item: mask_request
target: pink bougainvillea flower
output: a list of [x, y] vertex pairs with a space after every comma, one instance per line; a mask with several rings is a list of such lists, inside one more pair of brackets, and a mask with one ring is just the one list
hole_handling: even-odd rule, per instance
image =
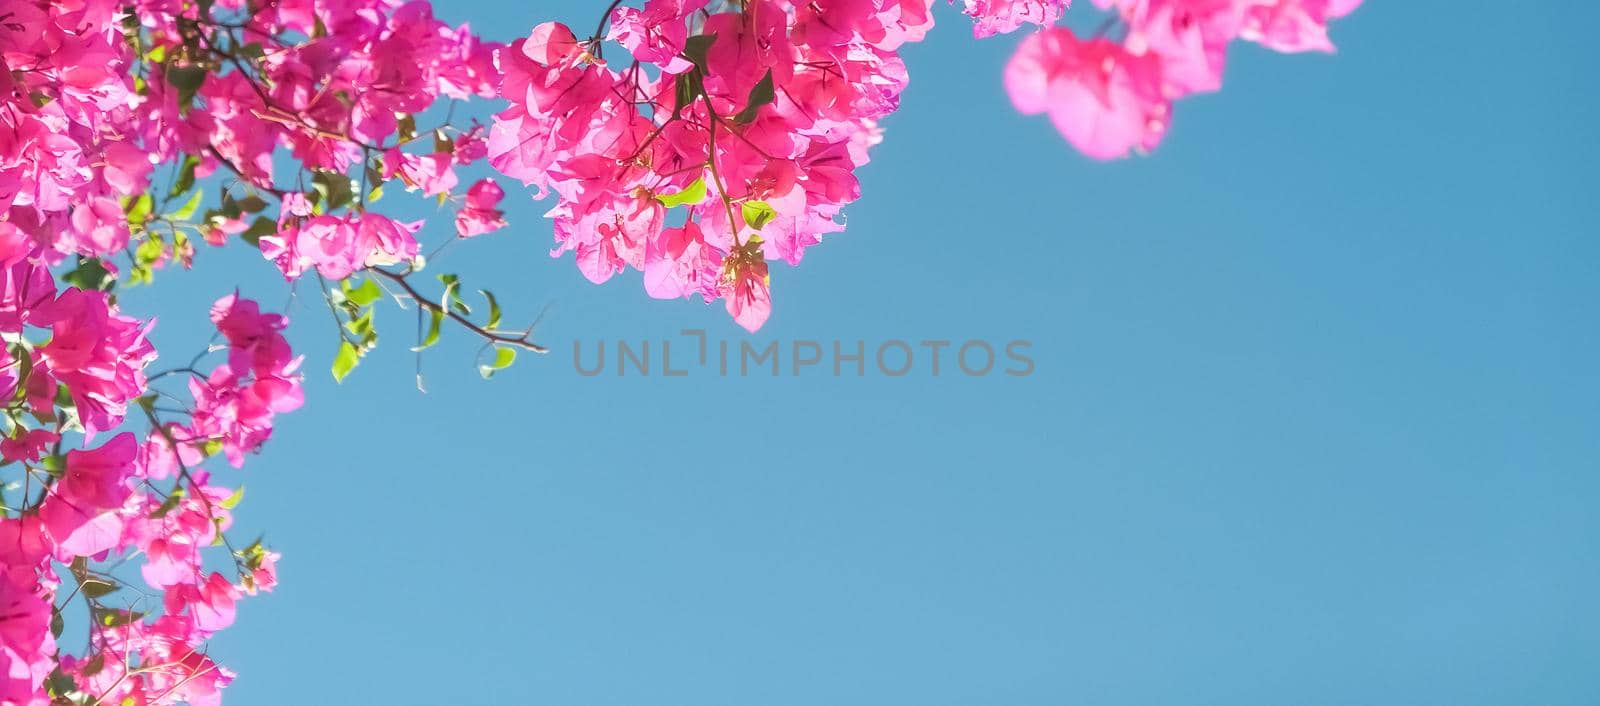
[[1321, 51], [1332, 52], [1335, 48], [1328, 36], [1327, 23], [1351, 12], [1361, 4], [1361, 0], [1255, 0], [1246, 12], [1240, 36], [1281, 52]]
[[420, 189], [424, 195], [431, 196], [449, 193], [459, 182], [453, 168], [455, 159], [449, 153], [438, 153], [427, 155], [415, 155], [404, 153], [397, 148], [384, 154], [384, 178], [392, 178], [398, 176], [408, 189]]
[[240, 594], [237, 588], [219, 573], [213, 572], [202, 581], [191, 584], [181, 584], [172, 588], [165, 593], [165, 606], [169, 615], [182, 616], [192, 623], [194, 628], [203, 633], [212, 633], [225, 628], [232, 624], [236, 616], [236, 602]]
[[1016, 109], [1026, 114], [1048, 113], [1056, 127], [1076, 148], [1095, 159], [1111, 159], [1124, 156], [1134, 149], [1152, 150], [1165, 134], [1172, 104], [1161, 93], [1160, 61], [1152, 56], [1135, 56], [1117, 44], [1104, 39], [1080, 40], [1068, 28], [1053, 28], [1026, 37], [1006, 68], [1005, 85]]
[[57, 547], [57, 557], [66, 560], [72, 557], [91, 556], [113, 548], [120, 544], [123, 522], [118, 512], [133, 492], [129, 481], [139, 447], [133, 434], [124, 431], [95, 450], [73, 450], [66, 454], [65, 471], [40, 508], [40, 515]]
[[497, 208], [505, 193], [494, 180], [485, 178], [477, 182], [468, 190], [463, 207], [458, 211], [455, 222], [459, 237], [471, 237], [495, 231], [506, 225], [502, 211]]
[[155, 351], [146, 338], [146, 323], [116, 313], [105, 293], [68, 289], [60, 294], [52, 304], [42, 309], [37, 323], [51, 327], [51, 341], [40, 349], [41, 372], [67, 385], [85, 427], [92, 431], [111, 429], [122, 420], [128, 403], [142, 393], [146, 382], [144, 367], [155, 358]]

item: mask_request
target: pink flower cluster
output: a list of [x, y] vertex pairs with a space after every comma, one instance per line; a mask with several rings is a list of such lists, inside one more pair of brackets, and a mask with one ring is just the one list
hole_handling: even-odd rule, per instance
[[[768, 259], [798, 264], [806, 249], [843, 227], [840, 210], [861, 195], [855, 172], [881, 138], [880, 120], [895, 110], [909, 77], [897, 49], [906, 42], [920, 40], [933, 23], [929, 0], [804, 3], [762, 0], [716, 7], [703, 0], [646, 0], [642, 8], [616, 7], [605, 19], [610, 32], [581, 41], [565, 24], [545, 23], [501, 53], [502, 94], [512, 105], [498, 116], [490, 136], [490, 161], [498, 170], [536, 187], [540, 198], [554, 192], [555, 256], [574, 251], [581, 273], [597, 284], [628, 268], [642, 272], [647, 293], [660, 299], [698, 295], [707, 302], [722, 299], [737, 323], [754, 332], [767, 320], [771, 307]], [[972, 0], [965, 5], [981, 36], [1056, 20], [1067, 3], [1047, 0]], [[627, 49], [633, 61], [618, 69], [601, 58], [605, 39]]]
[[[115, 3], [18, 0], [0, 10], [0, 209], [5, 225], [45, 248], [52, 262], [68, 255], [106, 257], [122, 252], [150, 213], [135, 216], [127, 201], [147, 193], [156, 166], [189, 157], [188, 180], [226, 167], [250, 187], [275, 195], [273, 154], [286, 147], [302, 167], [340, 179], [371, 157], [385, 164], [377, 182], [394, 177], [431, 195], [448, 191], [455, 182], [453, 166], [483, 158], [483, 138], [476, 129], [436, 141], [429, 155], [408, 154], [401, 148], [419, 137], [401, 130], [405, 116], [423, 111], [437, 100], [492, 96], [499, 77], [492, 58], [497, 45], [479, 41], [466, 26], [452, 28], [433, 18], [429, 3], [381, 0], [341, 3], [276, 2], [248, 8], [242, 0], [215, 2], [214, 13], [241, 12], [223, 32], [217, 18], [201, 17], [195, 3], [137, 2], [131, 30]], [[368, 243], [323, 223], [306, 236], [283, 234], [284, 241], [329, 240], [302, 249], [317, 254]], [[249, 227], [237, 213], [224, 213], [200, 224], [201, 235], [214, 244]], [[482, 189], [461, 233], [485, 233], [496, 221], [481, 218]], [[164, 244], [168, 256], [187, 260], [186, 233]], [[370, 253], [340, 251], [332, 267], [367, 260]]]
[[[193, 3], [18, 0], [0, 5], [0, 401], [0, 466], [0, 704], [60, 703], [214, 704], [232, 675], [204, 653], [207, 639], [234, 621], [237, 599], [275, 586], [277, 554], [258, 543], [236, 548], [225, 536], [241, 491], [217, 485], [202, 466], [217, 457], [236, 467], [271, 436], [276, 415], [301, 406], [299, 361], [282, 335], [287, 320], [233, 294], [218, 301], [211, 312], [227, 357], [203, 371], [198, 362], [148, 377], [156, 353], [146, 337], [152, 323], [122, 313], [110, 291], [121, 268], [111, 260], [137, 249], [133, 269], [191, 256], [189, 235], [216, 242], [249, 229], [244, 219], [265, 207], [250, 202], [263, 195], [281, 199], [285, 230], [261, 236], [285, 269], [312, 266], [336, 276], [415, 255], [415, 227], [352, 208], [336, 216], [330, 193], [366, 156], [395, 162], [371, 187], [393, 176], [411, 186], [449, 183], [451, 165], [484, 158], [482, 130], [437, 131], [433, 155], [413, 158], [402, 150], [402, 114], [424, 110], [438, 98], [492, 95], [494, 46], [433, 20], [427, 3]], [[329, 190], [301, 192], [274, 184], [274, 153], [287, 150]], [[468, 197], [462, 235], [486, 233], [501, 224], [488, 185]], [[237, 180], [224, 186], [222, 206], [192, 219], [201, 196], [195, 182], [222, 168]], [[66, 623], [87, 626], [88, 651], [71, 654], [56, 641]], [[208, 570], [207, 555], [229, 556], [233, 572]], [[187, 381], [187, 395], [156, 387], [162, 378]], [[448, 143], [448, 163], [431, 171], [418, 163], [435, 163]], [[136, 578], [117, 574], [119, 565], [138, 569]], [[144, 432], [117, 430], [148, 421]]]
[[[273, 415], [301, 404], [297, 364], [280, 332], [287, 322], [231, 295], [218, 302], [211, 315], [227, 345], [227, 359], [207, 375], [186, 367], [194, 400], [186, 423], [156, 424], [158, 410], [143, 369], [156, 357], [144, 334], [149, 326], [120, 313], [103, 292], [61, 289], [35, 256], [7, 267], [0, 290], [0, 331], [8, 342], [0, 395], [7, 403], [7, 433], [0, 445], [0, 461], [16, 470], [21, 493], [7, 496], [0, 531], [0, 703], [39, 704], [81, 697], [112, 703], [211, 703], [232, 676], [203, 653], [206, 639], [232, 622], [239, 595], [275, 586], [275, 555], [258, 544], [232, 553], [238, 572], [234, 579], [202, 569], [205, 553], [229, 526], [236, 492], [213, 484], [199, 465], [220, 450], [235, 467], [270, 435]], [[84, 603], [91, 651], [77, 656], [60, 653], [55, 638], [75, 599]], [[132, 432], [122, 432], [91, 446], [98, 433], [121, 426], [131, 407], [141, 407], [154, 426], [142, 443]], [[111, 575], [112, 559], [131, 557], [153, 594], [132, 588], [125, 577]], [[29, 332], [48, 330], [47, 343], [32, 344]], [[74, 431], [81, 432], [82, 448], [66, 448]]]
[[1100, 8], [1113, 10], [1125, 30], [1120, 41], [1113, 41], [1100, 33], [1083, 40], [1066, 27], [1055, 27], [1026, 37], [1005, 70], [1005, 84], [1015, 107], [1025, 114], [1048, 114], [1057, 129], [1079, 150], [1096, 159], [1109, 159], [1156, 147], [1168, 131], [1174, 101], [1191, 94], [1220, 90], [1228, 45], [1236, 39], [1255, 42], [1279, 52], [1332, 51], [1326, 23], [1353, 11], [1362, 0], [1093, 0]]
[[[199, 89], [196, 105], [181, 119], [195, 137], [183, 150], [220, 159], [254, 187], [282, 198], [275, 234], [261, 238], [262, 252], [291, 279], [310, 269], [337, 280], [364, 268], [405, 262], [417, 254], [416, 234], [422, 222], [400, 223], [363, 208], [370, 193], [392, 178], [428, 196], [446, 196], [457, 186], [456, 167], [484, 158], [482, 131], [475, 128], [447, 136], [446, 127], [418, 132], [413, 118], [442, 99], [456, 100], [492, 96], [499, 76], [493, 57], [498, 45], [480, 41], [465, 24], [455, 29], [434, 18], [429, 3], [373, 0], [347, 3], [271, 3], [250, 15], [240, 38], [274, 37], [278, 44], [259, 51], [261, 59], [217, 75]], [[276, 189], [272, 156], [278, 147], [288, 148], [300, 167], [323, 175], [313, 203], [304, 192]], [[457, 223], [462, 238], [498, 229], [500, 222], [482, 215], [493, 207], [482, 188], [469, 195]], [[244, 47], [215, 48], [225, 56], [244, 51]], [[346, 205], [355, 206], [343, 216], [327, 213]], [[241, 220], [224, 224], [235, 232], [245, 229]], [[424, 154], [406, 149], [419, 144], [429, 148]], [[355, 169], [362, 175], [357, 181], [348, 177]], [[181, 104], [166, 109], [182, 114]]]
[[97, 255], [119, 251], [128, 244], [128, 227], [119, 198], [144, 192], [154, 165], [137, 123], [138, 98], [129, 75], [130, 61], [110, 3], [56, 3], [27, 1], [6, 3], [0, 11], [0, 209], [8, 227], [49, 248], [51, 253]]

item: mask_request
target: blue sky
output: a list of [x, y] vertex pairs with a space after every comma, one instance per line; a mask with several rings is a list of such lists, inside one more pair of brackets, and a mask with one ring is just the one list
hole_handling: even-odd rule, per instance
[[[717, 306], [647, 300], [636, 274], [594, 288], [568, 260], [551, 260], [546, 205], [510, 196], [512, 229], [454, 249], [437, 266], [497, 291], [511, 320], [550, 306], [541, 337], [555, 349], [486, 383], [472, 369], [473, 343], [456, 334], [425, 357], [429, 395], [414, 390], [410, 315], [380, 311], [386, 342], [340, 387], [325, 374], [335, 340], [310, 282], [293, 305], [293, 340], [309, 355], [308, 407], [284, 419], [268, 452], [223, 480], [248, 485], [239, 525], [262, 530], [285, 555], [279, 591], [249, 603], [212, 651], [241, 674], [228, 694], [234, 706], [293, 703], [649, 705], [982, 704], [1592, 704], [1599, 701], [1600, 487], [1600, 260], [1593, 165], [1600, 161], [1592, 36], [1600, 11], [1581, 4], [1529, 3], [1491, 15], [1440, 2], [1374, 2], [1335, 27], [1339, 56], [1283, 56], [1237, 47], [1223, 93], [1182, 102], [1170, 137], [1154, 156], [1101, 165], [1075, 155], [1044, 121], [1014, 114], [998, 81], [1017, 36], [978, 41], [950, 7], [929, 41], [905, 51], [913, 81], [863, 177], [865, 198], [848, 210], [849, 229], [773, 275], [778, 309], [761, 334], [747, 338]], [[862, 377], [582, 377], [572, 369], [572, 341], [661, 340], [700, 327], [715, 341], [1031, 340], [1033, 375]], [[208, 303], [234, 286], [274, 307], [290, 292], [252, 251], [203, 251], [201, 267], [123, 296], [128, 310], [162, 315], [155, 340], [171, 361], [204, 344]], [[506, 41], [547, 18], [589, 28], [604, 4], [465, 1], [440, 11]]]

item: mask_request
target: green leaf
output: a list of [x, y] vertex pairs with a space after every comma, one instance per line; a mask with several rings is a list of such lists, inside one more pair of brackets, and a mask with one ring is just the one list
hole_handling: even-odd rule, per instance
[[655, 198], [668, 208], [684, 205], [697, 205], [705, 200], [707, 192], [703, 177], [699, 177], [682, 190], [674, 194], [667, 195], [657, 194]]
[[413, 351], [419, 352], [436, 344], [440, 338], [442, 323], [445, 317], [441, 310], [433, 309], [429, 310], [430, 317], [428, 330], [425, 336], [418, 346], [414, 347]]
[[90, 598], [97, 599], [115, 592], [119, 587], [114, 583], [95, 578], [85, 579], [81, 585], [81, 592]]
[[343, 379], [359, 364], [359, 351], [348, 341], [341, 341], [341, 345], [332, 365], [332, 374], [336, 382], [342, 383]]
[[403, 143], [412, 141], [417, 135], [417, 129], [415, 116], [408, 114], [398, 120], [396, 133], [399, 141]]
[[178, 91], [178, 102], [181, 114], [187, 114], [195, 96], [207, 77], [208, 72], [205, 68], [194, 66], [168, 66], [165, 71], [166, 80]]
[[361, 341], [364, 345], [375, 341], [376, 335], [373, 320], [373, 310], [367, 309], [362, 315], [351, 320], [344, 326]]
[[487, 290], [480, 290], [480, 293], [486, 298], [489, 308], [488, 320], [485, 326], [486, 329], [492, 331], [498, 329], [502, 316], [502, 311], [493, 293]]
[[277, 232], [277, 224], [272, 220], [266, 217], [258, 217], [247, 230], [241, 234], [241, 239], [255, 247], [259, 247], [259, 241], [261, 237], [273, 234]]
[[[18, 372], [15, 380], [16, 390], [13, 396], [13, 402], [25, 400], [27, 395], [28, 382], [33, 370], [33, 356], [19, 343], [13, 353], [13, 357], [18, 363]], [[15, 432], [20, 435], [23, 431], [20, 426]]]
[[115, 284], [115, 279], [98, 258], [80, 258], [75, 269], [65, 274], [63, 278], [67, 283], [83, 291], [107, 291]]
[[231, 219], [239, 219], [244, 215], [231, 193], [224, 187], [220, 192], [220, 202], [218, 208], [208, 211], [208, 215], [216, 215]]
[[184, 491], [180, 488], [175, 490], [164, 500], [160, 506], [148, 516], [153, 519], [160, 519], [178, 507], [184, 495]]
[[[67, 696], [80, 690], [74, 677], [57, 669], [46, 680], [45, 685], [49, 694], [56, 697], [55, 702], [67, 701]], [[52, 621], [52, 630], [59, 638], [59, 632], [55, 628], [55, 622], [60, 619], [58, 613]]]
[[707, 72], [707, 52], [716, 39], [717, 35], [713, 33], [689, 37], [685, 42], [684, 56], [690, 60], [703, 74]]
[[201, 446], [201, 452], [204, 457], [210, 457], [215, 455], [223, 450], [224, 444], [221, 440], [215, 439], [207, 439]]
[[369, 306], [382, 297], [382, 290], [371, 278], [365, 278], [359, 286], [352, 288], [348, 287], [348, 280], [346, 280], [346, 298], [360, 307]]
[[704, 94], [704, 89], [702, 75], [698, 69], [693, 69], [678, 76], [674, 83], [675, 97], [675, 104], [674, 117], [678, 116], [684, 108], [689, 106], [700, 96]]
[[445, 287], [444, 295], [441, 299], [441, 304], [446, 304], [457, 313], [463, 316], [471, 315], [471, 311], [460, 294], [461, 289], [458, 275], [446, 273], [438, 275], [438, 279]]
[[497, 347], [495, 350], [495, 356], [494, 361], [490, 364], [479, 366], [480, 375], [486, 379], [491, 378], [495, 372], [502, 370], [510, 366], [514, 362], [516, 355], [515, 349], [507, 347]]
[[167, 215], [173, 220], [185, 221], [190, 219], [199, 207], [202, 197], [202, 192], [199, 190], [194, 190], [187, 201], [183, 206]]
[[141, 225], [148, 221], [153, 207], [153, 198], [146, 192], [126, 202], [124, 207], [128, 222], [130, 226]]
[[141, 612], [133, 612], [114, 609], [106, 609], [100, 616], [99, 621], [106, 627], [117, 627], [141, 620], [146, 615]]
[[86, 677], [91, 677], [103, 670], [105, 663], [105, 652], [97, 653], [86, 662], [82, 668], [82, 674]]
[[175, 197], [187, 191], [194, 186], [196, 175], [196, 169], [200, 162], [198, 156], [186, 155], [173, 185], [169, 193], [169, 197]]
[[140, 266], [147, 267], [160, 260], [165, 252], [165, 244], [159, 236], [152, 233], [135, 248], [135, 262]]
[[742, 215], [746, 224], [753, 229], [759, 230], [777, 215], [775, 209], [765, 201], [747, 201], [742, 204]]
[[255, 194], [249, 194], [242, 198], [233, 201], [234, 203], [242, 213], [257, 213], [266, 209], [268, 205], [264, 199]]
[[759, 108], [773, 102], [775, 98], [775, 93], [771, 69], [769, 68], [763, 77], [751, 90], [745, 108], [732, 118], [733, 122], [741, 124], [747, 124], [753, 121], [757, 115]]
[[351, 203], [354, 195], [352, 181], [347, 175], [330, 172], [318, 171], [313, 175], [313, 188], [322, 198], [321, 203], [324, 208], [324, 212], [329, 212], [347, 205]]
[[221, 508], [231, 510], [237, 507], [244, 497], [245, 487], [242, 485], [226, 498], [218, 503]]

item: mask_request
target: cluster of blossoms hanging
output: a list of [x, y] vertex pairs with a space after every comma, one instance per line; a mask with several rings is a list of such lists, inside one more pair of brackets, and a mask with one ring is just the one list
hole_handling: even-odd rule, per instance
[[[571, 250], [585, 276], [597, 284], [630, 267], [642, 272], [647, 293], [652, 297], [722, 299], [737, 323], [755, 332], [771, 314], [768, 259], [798, 264], [807, 248], [842, 228], [840, 210], [861, 195], [855, 172], [882, 137], [879, 121], [896, 109], [909, 76], [897, 49], [924, 36], [933, 23], [931, 0], [837, 2], [646, 0], [641, 9], [612, 4], [594, 35], [580, 41], [565, 24], [545, 23], [501, 54], [502, 94], [512, 105], [497, 117], [490, 139], [490, 162], [502, 172], [559, 198], [552, 211], [558, 255]], [[966, 5], [980, 36], [1058, 20], [1066, 0], [972, 1]], [[619, 70], [602, 59], [607, 39], [629, 52], [632, 61]]]
[[[641, 9], [612, 4], [593, 36], [580, 40], [565, 24], [545, 23], [501, 56], [502, 94], [512, 105], [497, 117], [490, 139], [490, 160], [500, 171], [537, 188], [539, 199], [554, 191], [555, 256], [572, 250], [585, 277], [598, 284], [629, 268], [641, 271], [650, 297], [722, 299], [737, 323], [755, 332], [771, 313], [768, 260], [798, 264], [807, 248], [842, 228], [840, 209], [861, 196], [855, 173], [881, 138], [880, 120], [894, 111], [909, 78], [898, 47], [921, 39], [932, 25], [933, 0], [645, 0]], [[1242, 36], [1284, 51], [1327, 48], [1326, 21], [1351, 10], [1361, 0], [1095, 0], [1117, 10], [1127, 29], [1121, 45], [1099, 37], [1081, 41], [1066, 27], [1054, 27], [1068, 0], [966, 0], [978, 38], [1033, 25], [1051, 27], [1026, 38], [1005, 75], [1016, 106], [1026, 113], [1049, 112], [1067, 139], [1091, 157], [1108, 158], [1155, 146], [1165, 132], [1173, 98], [1219, 87], [1227, 42]], [[612, 64], [602, 57], [608, 39], [629, 52], [629, 62]]]
[[[1124, 156], [1133, 150], [1153, 150], [1167, 133], [1174, 101], [1189, 95], [1220, 90], [1228, 45], [1235, 39], [1252, 41], [1279, 52], [1333, 51], [1327, 32], [1327, 21], [1352, 12], [1362, 0], [1094, 0], [1096, 6], [1116, 12], [1094, 36], [1082, 40], [1066, 27], [1055, 27], [1026, 37], [1005, 70], [1005, 85], [1016, 108], [1026, 114], [1048, 114], [1056, 127], [1075, 147], [1092, 157], [1106, 159]], [[1106, 38], [1119, 24], [1123, 33], [1119, 42]]]
[[[0, 474], [0, 704], [213, 704], [233, 676], [204, 650], [208, 638], [234, 621], [236, 600], [274, 586], [277, 555], [259, 540], [241, 545], [227, 536], [243, 487], [212, 481], [220, 464], [237, 468], [271, 436], [275, 417], [302, 405], [300, 363], [283, 335], [288, 320], [232, 293], [211, 306], [214, 342], [186, 364], [147, 374], [157, 354], [146, 337], [153, 324], [119, 308], [117, 288], [150, 283], [165, 265], [192, 266], [199, 244], [247, 243], [290, 282], [315, 277], [340, 334], [332, 375], [341, 380], [378, 341], [374, 310], [386, 295], [418, 316], [418, 351], [437, 342], [446, 321], [481, 339], [484, 376], [510, 365], [519, 350], [541, 351], [528, 330], [507, 330], [494, 297], [475, 315], [456, 275], [438, 274], [438, 293], [421, 291], [423, 223], [378, 212], [386, 186], [452, 205], [445, 241], [501, 230], [503, 188], [491, 179], [462, 184], [457, 170], [482, 161], [558, 200], [552, 210], [558, 255], [573, 250], [584, 275], [598, 283], [632, 267], [652, 297], [721, 299], [738, 324], [755, 331], [770, 315], [769, 260], [798, 264], [805, 250], [842, 227], [841, 210], [861, 195], [856, 175], [908, 81], [898, 49], [931, 29], [933, 0], [646, 0], [639, 8], [613, 3], [589, 38], [553, 22], [504, 47], [437, 20], [428, 3], [391, 0], [5, 0], [0, 9]], [[1006, 72], [1007, 87], [1024, 113], [1049, 112], [1068, 139], [1091, 156], [1112, 157], [1159, 142], [1174, 98], [1218, 87], [1226, 43], [1238, 37], [1285, 51], [1328, 48], [1325, 24], [1360, 0], [1096, 0], [1122, 23], [1120, 42], [1055, 27], [1067, 0], [964, 0], [979, 37], [1035, 26]], [[444, 104], [500, 96], [511, 103], [489, 126], [454, 121]], [[608, 41], [630, 55], [625, 66], [602, 58]]]

